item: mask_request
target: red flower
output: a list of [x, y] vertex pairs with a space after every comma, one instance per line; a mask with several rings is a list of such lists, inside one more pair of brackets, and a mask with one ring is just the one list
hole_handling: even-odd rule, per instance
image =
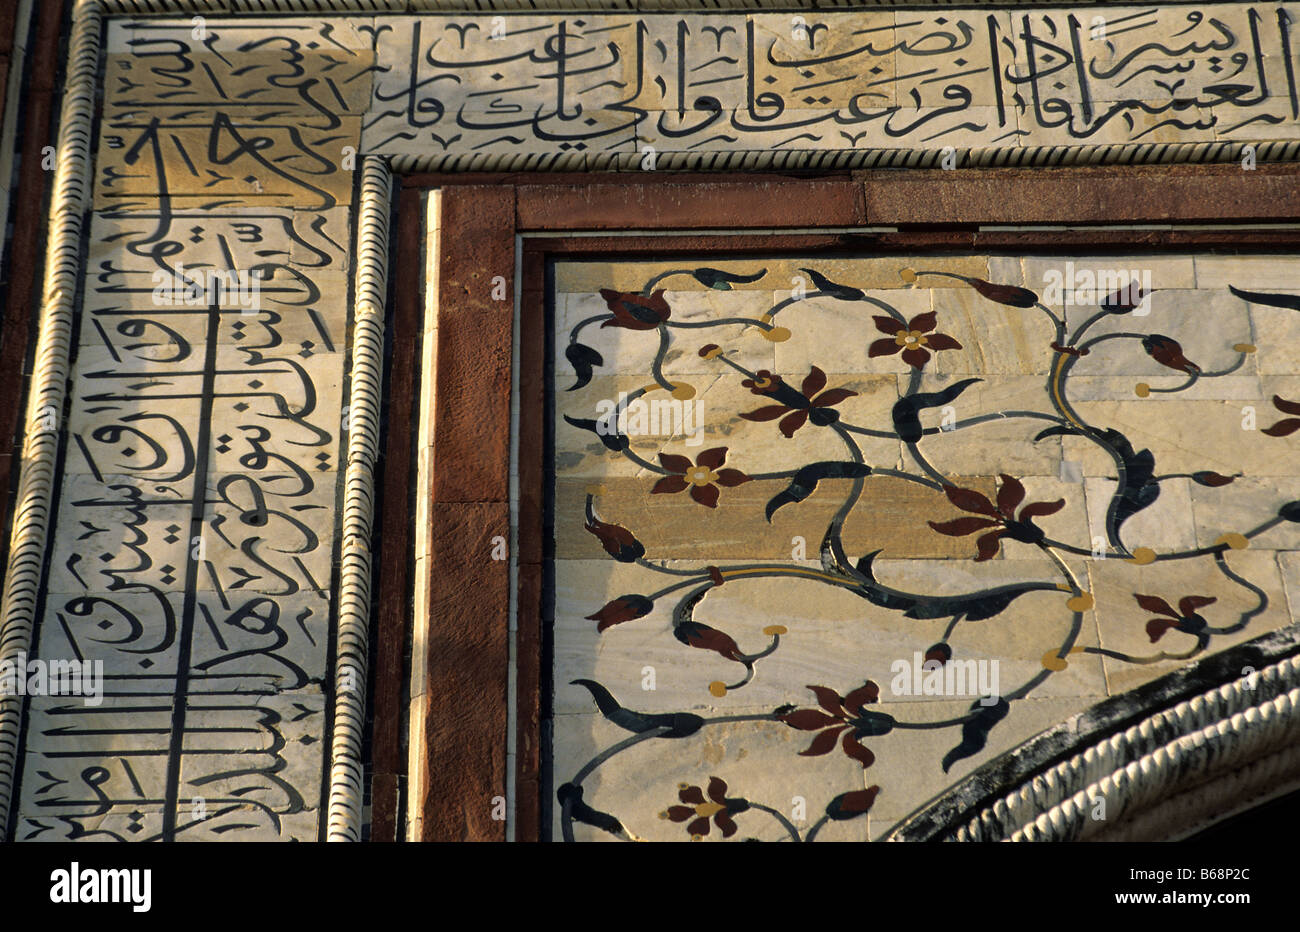
[[944, 493], [958, 509], [987, 517], [973, 518], [958, 518], [943, 523], [927, 522], [935, 531], [950, 536], [963, 536], [989, 528], [998, 528], [977, 539], [978, 555], [975, 562], [989, 560], [998, 552], [1000, 539], [1008, 536], [1023, 543], [1036, 544], [1044, 540], [1044, 532], [1032, 524], [1031, 518], [1054, 514], [1065, 506], [1064, 498], [1053, 502], [1035, 502], [1024, 506], [1016, 517], [1015, 510], [1025, 498], [1025, 489], [1017, 479], [1003, 473], [996, 506], [984, 495], [978, 491], [949, 485], [944, 487]]
[[610, 289], [600, 289], [600, 294], [605, 300], [609, 309], [614, 315], [614, 319], [605, 321], [600, 327], [621, 327], [634, 330], [649, 330], [654, 329], [670, 318], [671, 309], [663, 297], [665, 289], [659, 289], [648, 295], [620, 292]]
[[1021, 287], [998, 283], [993, 283], [982, 279], [971, 277], [955, 276], [964, 280], [983, 296], [988, 299], [1006, 305], [1021, 308], [1031, 308], [1038, 302], [1038, 296], [1035, 292]]
[[675, 493], [690, 488], [690, 495], [696, 502], [711, 508], [716, 508], [719, 492], [713, 482], [728, 487], [733, 487], [751, 480], [749, 476], [736, 469], [720, 469], [726, 458], [727, 447], [708, 449], [699, 454], [694, 464], [685, 456], [670, 454], [660, 454], [659, 459], [663, 467], [671, 473], [658, 481], [652, 489], [652, 493]]
[[733, 638], [721, 631], [704, 624], [692, 621], [683, 621], [674, 627], [674, 636], [682, 643], [695, 648], [714, 651], [726, 659], [740, 663], [746, 663], [745, 656]]
[[1179, 600], [1177, 612], [1173, 609], [1165, 599], [1152, 595], [1135, 594], [1134, 598], [1142, 608], [1167, 617], [1150, 619], [1146, 624], [1146, 631], [1152, 643], [1156, 642], [1171, 628], [1191, 634], [1199, 634], [1207, 625], [1206, 620], [1198, 614], [1196, 610], [1217, 602], [1217, 597], [1187, 596]]
[[841, 821], [854, 818], [865, 813], [870, 810], [880, 790], [879, 785], [874, 785], [863, 790], [851, 791], [838, 795], [827, 805], [826, 814], [833, 820]]
[[[763, 407], [754, 411], [738, 414], [742, 418], [753, 421], [769, 421], [782, 416], [778, 427], [788, 439], [808, 421], [819, 426], [827, 426], [839, 420], [839, 413], [832, 406], [859, 393], [841, 388], [822, 391], [828, 379], [820, 368], [813, 366], [798, 391], [787, 385], [778, 377], [764, 371], [757, 373], [758, 380], [742, 380], [742, 384], [756, 394], [768, 395], [781, 403]], [[771, 380], [772, 384], [757, 388], [765, 379]]]
[[619, 525], [606, 523], [598, 520], [588, 504], [588, 511], [585, 529], [598, 538], [606, 552], [620, 562], [634, 562], [645, 554], [644, 545], [627, 529]]
[[1156, 361], [1169, 368], [1184, 372], [1188, 374], [1193, 374], [1200, 371], [1200, 367], [1185, 357], [1180, 343], [1170, 337], [1159, 334], [1153, 334], [1142, 338], [1141, 342], [1147, 353]]
[[694, 841], [710, 833], [710, 820], [721, 829], [724, 838], [729, 838], [737, 832], [737, 827], [731, 816], [750, 809], [750, 803], [742, 798], [726, 798], [727, 783], [718, 777], [710, 777], [707, 802], [704, 793], [698, 786], [679, 784], [679, 799], [687, 806], [672, 806], [660, 814], [660, 818], [679, 823], [694, 818], [686, 828]]
[[783, 379], [767, 370], [759, 370], [753, 379], [745, 379], [741, 381], [742, 386], [748, 388], [754, 395], [771, 395], [778, 391], [784, 384]]
[[596, 612], [584, 618], [598, 621], [597, 631], [601, 632], [615, 625], [644, 616], [653, 610], [654, 603], [642, 594], [625, 594], [611, 601]]
[[865, 711], [862, 707], [879, 699], [879, 686], [867, 679], [862, 686], [844, 696], [827, 687], [810, 685], [806, 688], [814, 692], [823, 711], [815, 709], [800, 709], [784, 712], [776, 718], [794, 729], [819, 732], [806, 750], [800, 752], [801, 756], [819, 756], [830, 752], [837, 743], [837, 738], [843, 733], [841, 748], [847, 756], [859, 762], [864, 769], [874, 762], [874, 754], [857, 740], [862, 737], [886, 734], [893, 726], [893, 719], [885, 714]]
[[957, 340], [945, 334], [933, 332], [937, 324], [937, 314], [932, 311], [915, 316], [905, 325], [891, 316], [881, 315], [872, 317], [879, 332], [887, 334], [889, 338], [876, 340], [869, 347], [868, 354], [871, 358], [902, 353], [903, 361], [920, 370], [932, 356], [926, 348], [937, 351], [963, 348]]
[[1076, 357], [1082, 357], [1090, 354], [1092, 350], [1085, 348], [1078, 348], [1062, 345], [1054, 341], [1049, 344], [1050, 348], [1056, 352]]
[[[1282, 437], [1287, 436], [1300, 429], [1300, 418], [1292, 418], [1284, 419], [1261, 431], [1269, 436]], [[1280, 411], [1287, 414], [1300, 415], [1300, 402], [1292, 402], [1284, 399], [1278, 395], [1274, 395], [1272, 401], [1273, 405]]]

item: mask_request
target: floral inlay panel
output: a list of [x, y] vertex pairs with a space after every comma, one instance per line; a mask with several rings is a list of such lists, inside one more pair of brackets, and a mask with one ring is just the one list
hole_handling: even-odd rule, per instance
[[798, 257], [557, 263], [554, 295], [553, 654], [552, 835], [580, 840], [872, 840], [972, 770], [1067, 717], [1212, 653], [1293, 623], [1300, 586], [1300, 260], [1290, 256], [1116, 255]]

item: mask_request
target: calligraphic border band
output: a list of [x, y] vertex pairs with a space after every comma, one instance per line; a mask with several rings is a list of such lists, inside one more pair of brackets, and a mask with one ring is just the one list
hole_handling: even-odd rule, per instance
[[[475, 11], [619, 11], [623, 12], [854, 8], [865, 4], [666, 0], [622, 4], [576, 0], [495, 0], [491, 2], [416, 0], [77, 0], [73, 11], [67, 75], [62, 98], [40, 317], [0, 624], [0, 657], [24, 652], [31, 642], [50, 532], [50, 511], [59, 456], [59, 430], [31, 429], [47, 410], [62, 412], [67, 393], [71, 336], [81, 265], [81, 241], [92, 181], [91, 152], [105, 18], [203, 14], [394, 13]], [[361, 834], [365, 673], [370, 595], [371, 534], [380, 407], [392, 173], [559, 171], [638, 168], [639, 156], [527, 153], [382, 157], [363, 154], [357, 227], [356, 316], [350, 370], [348, 455], [341, 552], [340, 599], [326, 830], [327, 840], [358, 840]], [[1293, 658], [1272, 665], [1261, 674], [1278, 695], [1257, 705], [1247, 701], [1234, 681], [1159, 713], [1107, 740], [1123, 765], [1101, 778], [1083, 750], [1053, 770], [1050, 778], [1007, 793], [1002, 803], [985, 808], [967, 825], [953, 828], [954, 837], [1073, 837], [1082, 822], [1080, 799], [1092, 785], [1106, 779], [1128, 800], [1147, 784], [1167, 785], [1188, 768], [1184, 757], [1214, 733], [1230, 735], [1235, 760], [1296, 731], [1300, 691], [1294, 687], [1300, 663]], [[961, 167], [1133, 164], [1236, 161], [1242, 157], [1242, 143], [1190, 142], [955, 150]], [[806, 150], [664, 153], [658, 167], [698, 171], [934, 167], [947, 154], [942, 150], [880, 149], [844, 152]], [[7, 822], [18, 759], [22, 697], [0, 698], [0, 814]], [[1300, 161], [1300, 140], [1254, 142], [1258, 161]], [[1153, 747], [1149, 735], [1171, 716], [1185, 727], [1173, 741]], [[1031, 799], [1042, 814], [1030, 822], [1010, 801]], [[1056, 2], [1001, 0], [999, 7], [1060, 6]]]

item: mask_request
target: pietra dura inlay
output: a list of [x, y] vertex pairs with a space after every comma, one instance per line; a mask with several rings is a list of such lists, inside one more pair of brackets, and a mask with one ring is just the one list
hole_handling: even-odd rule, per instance
[[1050, 725], [1204, 657], [1293, 622], [1300, 501], [1300, 376], [1279, 372], [1300, 333], [1300, 295], [1251, 280], [1259, 266], [1294, 282], [1300, 266], [1294, 258], [1129, 254], [751, 259], [556, 263], [555, 277], [555, 487], [553, 829], [556, 838], [873, 839], [967, 773]]
[[[239, 4], [298, 16], [149, 15], [145, 3], [77, 1], [72, 20], [42, 300], [0, 633], [0, 658], [103, 661], [106, 699], [93, 708], [46, 695], [0, 699], [0, 814], [11, 839], [351, 839], [360, 835], [370, 528], [386, 288], [388, 169], [634, 168], [1189, 159], [1295, 157], [1300, 116], [1292, 13], [1274, 3], [1115, 8], [810, 12], [431, 14], [320, 13], [311, 1]], [[679, 711], [666, 670], [698, 701], [673, 639], [655, 692], [593, 670], [588, 614], [609, 570], [585, 529], [641, 518], [648, 557], [705, 586], [697, 613], [777, 613], [793, 587], [823, 615], [818, 637], [840, 667], [807, 656], [793, 692], [774, 672], [814, 640], [783, 621], [726, 629], [747, 652], [775, 649], [747, 685], [719, 698], [750, 717], [795, 702], [805, 680], [857, 698], [864, 658], [840, 614], [860, 615], [864, 574], [934, 600], [993, 585], [1021, 593], [1004, 611], [1048, 620], [1060, 585], [1021, 537], [1101, 538], [1117, 550], [1158, 531], [1157, 509], [1183, 503], [1165, 525], [1180, 548], [1213, 550], [1224, 532], [1246, 535], [1250, 548], [1226, 551], [1216, 581], [1248, 578], [1272, 599], [1247, 628], [1283, 622], [1279, 588], [1296, 570], [1250, 563], [1289, 540], [1286, 523], [1249, 536], [1291, 479], [1288, 440], [1262, 430], [1294, 418], [1295, 327], [1287, 312], [1229, 291], [1286, 292], [1276, 258], [1148, 260], [1161, 301], [1221, 309], [1216, 328], [1175, 328], [1100, 345], [1086, 357], [1044, 348], [1037, 328], [968, 282], [1011, 282], [994, 257], [918, 258], [916, 289], [892, 288], [893, 324], [862, 323], [860, 302], [829, 297], [837, 287], [890, 291], [899, 270], [871, 258], [839, 265], [803, 256], [750, 281], [676, 276], [641, 300], [609, 302], [599, 289], [636, 294], [648, 280], [631, 264], [560, 289], [556, 320], [620, 313], [618, 328], [587, 327], [559, 373], [593, 373], [580, 394], [660, 400], [680, 381], [706, 402], [702, 447], [683, 443], [666, 465], [641, 438], [602, 461], [610, 439], [557, 421], [559, 562], [575, 567], [554, 658], [560, 675], [601, 681], [628, 707]], [[1059, 713], [1164, 667], [1126, 663], [1142, 648], [1100, 608], [1082, 610], [1073, 654], [1000, 724], [981, 712], [970, 739], [1003, 746]], [[944, 436], [942, 470], [965, 490], [954, 502], [910, 456], [931, 446], [942, 411], [1052, 411], [1051, 378], [1067, 371], [1078, 418], [1117, 432], [1108, 443], [1058, 412], [1041, 441], [1018, 430], [1030, 419], [1000, 417]], [[1150, 447], [1161, 465], [1160, 494], [1117, 520], [1107, 470]], [[557, 760], [578, 764], [600, 750], [584, 731], [589, 694], [558, 694]], [[1210, 596], [1198, 578], [1168, 584], [1162, 643], [1188, 635], [1183, 596]], [[799, 571], [751, 578], [739, 567], [785, 559], [799, 522], [813, 523]], [[835, 768], [817, 787], [863, 784], [857, 744], [807, 764]], [[1067, 550], [1060, 559], [1094, 595], [1133, 587], [1116, 555], [1085, 581]], [[871, 565], [816, 563], [827, 523], [856, 560], [893, 539]], [[729, 641], [680, 623], [676, 630], [717, 648], [709, 677], [733, 686]], [[815, 313], [762, 320], [803, 273]], [[947, 594], [906, 575], [938, 558], [962, 565]], [[884, 780], [873, 818], [940, 788], [940, 777], [908, 798]], [[1007, 640], [1003, 683], [1042, 665]], [[1255, 406], [1261, 430], [1245, 433], [1210, 415]], [[1261, 350], [1240, 361], [1213, 340], [1228, 332]], [[647, 470], [662, 471], [654, 510], [636, 502]], [[855, 487], [874, 492], [879, 507], [838, 513]], [[718, 315], [761, 319], [756, 323], [713, 337]], [[583, 782], [587, 802], [618, 767], [621, 757]], [[647, 636], [632, 665], [654, 664], [663, 640]], [[682, 534], [671, 529], [708, 512], [714, 532]], [[718, 355], [678, 343], [679, 334], [710, 335]], [[920, 702], [938, 718], [967, 719], [965, 707]], [[1220, 628], [1233, 595], [1197, 612]], [[766, 721], [770, 754], [795, 734]], [[956, 529], [991, 520], [968, 536], [932, 531], [919, 518]], [[862, 329], [893, 352], [863, 358]], [[823, 832], [852, 836], [866, 820], [843, 819]], [[1061, 499], [1062, 510], [1023, 521], [1024, 510]], [[984, 503], [1015, 500], [1014, 515], [986, 515]], [[1175, 438], [1187, 423], [1203, 432], [1193, 449]], [[929, 641], [943, 640], [943, 622], [918, 620]], [[757, 276], [761, 262], [727, 264], [734, 276]], [[1197, 479], [1208, 471], [1236, 479], [1225, 490]], [[951, 299], [929, 327], [931, 294]], [[756, 790], [732, 779], [725, 800]], [[611, 617], [644, 607], [636, 600], [604, 611]], [[658, 812], [648, 798], [619, 813]], [[663, 353], [652, 330], [674, 333]]]

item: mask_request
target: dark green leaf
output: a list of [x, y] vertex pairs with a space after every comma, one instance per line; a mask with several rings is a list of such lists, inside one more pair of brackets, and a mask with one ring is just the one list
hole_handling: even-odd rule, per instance
[[567, 803], [571, 817], [576, 821], [598, 828], [615, 835], [622, 836], [626, 834], [624, 828], [616, 817], [594, 809], [582, 801], [583, 788], [566, 782], [557, 791], [557, 798], [562, 806]]
[[766, 516], [769, 523], [777, 509], [787, 504], [801, 502], [811, 495], [820, 480], [831, 478], [859, 478], [871, 475], [871, 467], [865, 464], [842, 461], [821, 461], [806, 466], [798, 470], [787, 488], [769, 501], [766, 507]]
[[704, 720], [699, 716], [689, 713], [666, 713], [654, 714], [642, 713], [622, 707], [603, 685], [588, 679], [573, 680], [571, 684], [584, 686], [591, 694], [601, 714], [612, 723], [633, 733], [642, 733], [658, 728], [669, 728], [660, 738], [683, 738], [695, 733], [704, 725]]
[[763, 269], [751, 275], [742, 275], [708, 267], [695, 268], [691, 273], [696, 280], [707, 287], [718, 290], [730, 290], [730, 284], [751, 283], [758, 281], [766, 274], [767, 270]]
[[1238, 297], [1252, 303], [1267, 305], [1285, 309], [1300, 310], [1300, 295], [1255, 292], [1238, 289], [1230, 285], [1228, 290]]
[[840, 284], [833, 282], [815, 270], [804, 268], [799, 270], [809, 275], [818, 291], [829, 296], [848, 301], [862, 300], [865, 296], [864, 292], [857, 288]]
[[908, 443], [915, 443], [923, 437], [923, 430], [919, 416], [920, 411], [930, 408], [943, 406], [955, 399], [970, 385], [983, 380], [976, 378], [968, 378], [960, 381], [939, 392], [911, 394], [903, 397], [893, 406], [892, 417], [895, 429], [901, 439]]
[[589, 383], [593, 374], [593, 366], [603, 365], [603, 358], [600, 353], [593, 348], [578, 342], [571, 342], [566, 348], [565, 352], [566, 358], [574, 369], [578, 381], [567, 390], [572, 391], [583, 387]]
[[612, 451], [620, 452], [629, 448], [630, 442], [627, 437], [621, 434], [604, 432], [598, 426], [598, 422], [593, 419], [576, 419], [564, 414], [564, 420], [574, 427], [590, 431], [597, 435], [603, 444]]
[[970, 707], [976, 714], [962, 724], [962, 741], [946, 754], [942, 761], [942, 769], [946, 774], [953, 764], [960, 760], [973, 756], [985, 747], [989, 733], [994, 725], [1006, 717], [1010, 709], [1008, 702], [999, 696], [995, 703], [987, 706], [981, 704], [983, 700], [978, 700]]

